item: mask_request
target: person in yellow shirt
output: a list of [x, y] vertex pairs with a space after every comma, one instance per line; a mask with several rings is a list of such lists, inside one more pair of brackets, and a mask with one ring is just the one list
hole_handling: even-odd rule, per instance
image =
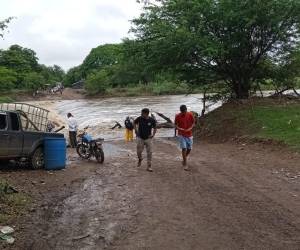
[[133, 123], [133, 119], [128, 116], [128, 118], [127, 116], [124, 122], [125, 126], [125, 140], [126, 142], [133, 141], [133, 131], [134, 127]]

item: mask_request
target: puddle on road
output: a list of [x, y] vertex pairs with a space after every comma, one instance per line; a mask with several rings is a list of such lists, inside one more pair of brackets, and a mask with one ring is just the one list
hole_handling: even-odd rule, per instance
[[133, 152], [129, 149], [125, 149], [120, 146], [111, 144], [112, 143], [107, 143], [104, 145], [104, 149], [105, 157], [120, 157], [129, 156], [127, 155], [132, 153]]
[[62, 212], [59, 217], [54, 219], [51, 224], [50, 232], [48, 232], [48, 239], [55, 238], [57, 242], [50, 242], [55, 249], [102, 249], [111, 244], [114, 240], [137, 214], [133, 196], [134, 192], [129, 188], [130, 180], [125, 179], [120, 171], [120, 167], [111, 164], [106, 168], [101, 170], [86, 180], [85, 180], [80, 189], [76, 190], [74, 194], [69, 197], [59, 206], [56, 209]]
[[[103, 145], [105, 158], [106, 159], [117, 157], [127, 157], [133, 154], [134, 153], [132, 150], [123, 148], [122, 146], [115, 145], [112, 143], [111, 143], [108, 142]], [[67, 161], [67, 165], [71, 165], [72, 163], [85, 162], [85, 161], [88, 162], [88, 160], [82, 159], [80, 158], [75, 149], [69, 149], [68, 152]], [[91, 158], [91, 160], [95, 160], [95, 158]]]

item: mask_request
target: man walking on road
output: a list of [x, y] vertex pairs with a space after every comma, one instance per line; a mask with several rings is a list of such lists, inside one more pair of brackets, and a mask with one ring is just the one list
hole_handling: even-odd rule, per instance
[[157, 130], [156, 127], [156, 120], [149, 116], [150, 111], [146, 108], [141, 111], [141, 116], [135, 119], [134, 123], [134, 127], [137, 138], [137, 147], [138, 165], [136, 166], [140, 167], [142, 162], [142, 155], [144, 148], [144, 146], [146, 146], [147, 156], [147, 171], [152, 172], [153, 170], [151, 165], [152, 159], [152, 139], [155, 135]]
[[77, 145], [77, 133], [78, 125], [76, 120], [71, 113], [68, 113], [67, 116], [68, 120], [69, 134], [70, 144], [72, 148], [75, 148]]
[[176, 115], [175, 120], [175, 129], [178, 130], [178, 137], [180, 145], [180, 147], [182, 150], [182, 154], [184, 170], [189, 171], [190, 169], [187, 163], [187, 158], [191, 152], [192, 148], [193, 141], [192, 130], [195, 124], [195, 120], [193, 115], [191, 112], [187, 112], [187, 108], [186, 105], [181, 105], [180, 108], [180, 113]]

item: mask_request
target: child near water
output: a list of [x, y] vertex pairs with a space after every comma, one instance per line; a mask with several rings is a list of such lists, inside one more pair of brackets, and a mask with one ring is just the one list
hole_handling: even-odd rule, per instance
[[133, 141], [133, 131], [134, 127], [133, 123], [133, 119], [128, 116], [128, 118], [127, 116], [124, 122], [125, 126], [125, 140], [126, 142]]

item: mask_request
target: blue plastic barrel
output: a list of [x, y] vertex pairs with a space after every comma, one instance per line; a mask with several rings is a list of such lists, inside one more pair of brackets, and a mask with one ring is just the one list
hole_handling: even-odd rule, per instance
[[66, 165], [66, 141], [64, 137], [53, 138], [49, 137], [44, 139], [44, 156], [45, 168], [48, 170], [55, 170], [64, 169]]

